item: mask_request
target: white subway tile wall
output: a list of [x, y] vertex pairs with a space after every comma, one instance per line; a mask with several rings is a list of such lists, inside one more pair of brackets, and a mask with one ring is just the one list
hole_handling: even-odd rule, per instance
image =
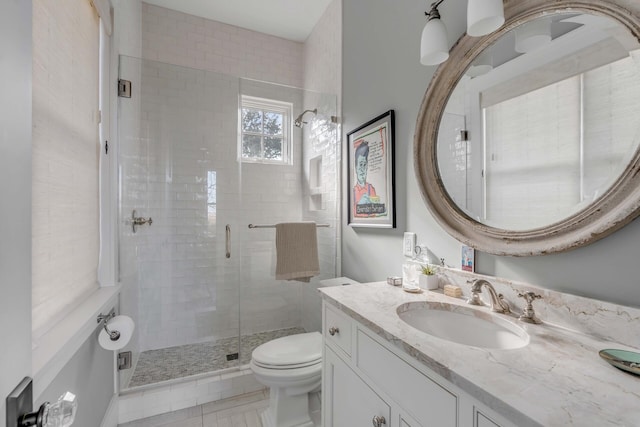
[[143, 58], [195, 68], [210, 70], [230, 75], [290, 85], [296, 87], [303, 87], [303, 44], [226, 24], [143, 3], [142, 19], [143, 35]]

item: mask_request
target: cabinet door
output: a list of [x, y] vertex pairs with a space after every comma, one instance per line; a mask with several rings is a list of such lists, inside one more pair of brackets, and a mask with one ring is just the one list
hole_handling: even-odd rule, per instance
[[381, 425], [386, 427], [390, 425], [390, 407], [370, 388], [329, 348], [325, 346], [324, 375], [323, 394], [325, 394], [324, 417], [324, 427], [361, 427], [372, 426], [374, 416], [384, 417], [385, 423]]
[[[452, 393], [421, 373], [380, 344], [363, 331], [359, 329], [357, 333], [357, 352], [356, 365], [371, 382], [383, 392], [400, 405], [405, 413], [409, 414], [426, 427], [458, 427], [457, 414], [458, 409], [457, 396]], [[406, 424], [411, 424], [407, 419]]]

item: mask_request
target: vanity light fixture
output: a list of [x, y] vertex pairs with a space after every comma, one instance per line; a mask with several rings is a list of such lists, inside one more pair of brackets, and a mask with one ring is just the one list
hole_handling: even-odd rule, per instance
[[[446, 28], [440, 19], [440, 14], [437, 7], [445, 0], [437, 0], [431, 4], [430, 12], [424, 12], [428, 18], [425, 26], [422, 32], [420, 62], [424, 65], [437, 65], [447, 60], [449, 56], [449, 51]], [[488, 34], [496, 30], [502, 26], [505, 20], [504, 15], [503, 0], [468, 0], [467, 9], [467, 34], [476, 37]]]

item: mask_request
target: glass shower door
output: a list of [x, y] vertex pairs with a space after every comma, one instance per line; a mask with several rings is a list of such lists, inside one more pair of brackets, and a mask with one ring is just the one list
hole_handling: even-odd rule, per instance
[[[135, 370], [121, 371], [121, 387], [129, 388], [237, 366], [239, 331], [239, 257], [232, 251], [227, 258], [230, 237], [227, 226], [233, 232], [237, 230], [236, 215], [240, 202], [240, 166], [236, 160], [238, 79], [225, 75], [129, 57], [120, 57], [120, 78], [131, 81], [131, 98], [118, 98], [120, 231], [119, 260], [122, 289], [121, 310], [136, 320], [136, 334], [129, 347], [134, 352]], [[133, 216], [153, 220], [150, 224], [132, 228]]]

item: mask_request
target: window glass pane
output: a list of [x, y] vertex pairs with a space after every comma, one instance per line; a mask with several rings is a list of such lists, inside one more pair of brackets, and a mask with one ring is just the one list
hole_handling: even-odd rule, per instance
[[283, 119], [283, 114], [274, 112], [264, 112], [264, 134], [273, 135], [282, 135]]
[[282, 138], [276, 137], [265, 137], [265, 147], [264, 158], [272, 160], [282, 160]]
[[242, 157], [249, 158], [261, 157], [261, 137], [254, 135], [246, 135], [246, 134], [242, 136], [243, 140], [242, 151]]
[[242, 108], [242, 130], [246, 132], [255, 132], [262, 133], [262, 111], [254, 109]]
[[217, 175], [216, 171], [211, 170], [207, 172], [207, 207], [208, 219], [209, 225], [215, 226], [216, 222], [217, 206]]

